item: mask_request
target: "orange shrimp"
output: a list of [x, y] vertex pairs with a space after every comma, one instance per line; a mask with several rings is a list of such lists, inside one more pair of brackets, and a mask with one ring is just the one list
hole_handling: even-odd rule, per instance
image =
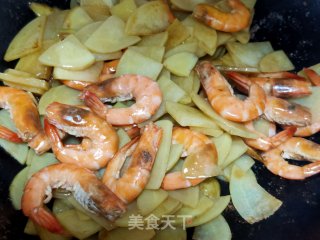
[[221, 172], [217, 165], [218, 157], [215, 145], [213, 143], [209, 138], [202, 134], [191, 130], [186, 128], [178, 127], [174, 127], [172, 134], [172, 144], [182, 144], [184, 147], [184, 152], [182, 153], [182, 157], [188, 156], [192, 158], [194, 167], [191, 173], [189, 168], [188, 170], [188, 174], [197, 175], [197, 177], [191, 179], [184, 176], [184, 173], [186, 173], [186, 169], [183, 169], [183, 172], [174, 172], [166, 174], [163, 180], [161, 187], [166, 190], [171, 190], [185, 188], [196, 185], [203, 181], [204, 179], [209, 177], [218, 175]]
[[312, 83], [312, 84], [316, 86], [320, 86], [320, 75], [312, 69], [310, 68], [304, 68], [303, 70], [307, 77]]
[[[52, 149], [58, 160], [67, 163], [73, 163], [92, 170], [97, 170], [105, 166], [118, 150], [118, 137], [114, 129], [105, 121], [88, 110], [81, 108], [55, 102], [49, 105], [46, 110], [45, 130], [52, 142]], [[78, 145], [65, 145], [63, 144], [55, 127], [78, 137], [83, 137], [82, 143]]]
[[237, 32], [246, 28], [249, 26], [251, 18], [251, 14], [249, 9], [239, 0], [228, 0], [228, 3], [231, 8], [231, 12], [223, 12], [217, 8], [208, 4], [198, 4], [195, 8], [193, 12], [193, 16], [200, 21], [204, 23], [210, 27], [220, 31], [227, 32]]
[[27, 142], [30, 147], [34, 149], [37, 154], [40, 154], [49, 150], [51, 146], [49, 140], [45, 134], [41, 125], [38, 110], [31, 96], [26, 92], [22, 90], [9, 87], [0, 87], [0, 107], [4, 108], [9, 110], [11, 117], [17, 129], [17, 136], [11, 131], [6, 128], [2, 127], [0, 129], [0, 135], [1, 137], [10, 141], [19, 142], [17, 137], [21, 138], [23, 142]]
[[223, 117], [229, 120], [237, 122], [245, 122], [253, 120], [263, 114], [265, 106], [266, 98], [265, 94], [262, 88], [255, 84], [250, 85], [249, 97], [243, 101], [234, 96], [232, 88], [227, 81], [215, 67], [208, 61], [204, 61], [197, 65], [196, 70], [200, 76], [200, 80], [204, 89], [207, 94], [209, 102], [214, 110]]
[[[127, 74], [116, 78], [109, 79], [105, 81], [88, 86], [84, 91], [82, 97], [89, 108], [99, 116], [107, 120], [107, 122], [113, 125], [126, 125], [137, 124], [147, 120], [158, 110], [162, 101], [162, 93], [157, 82], [154, 81], [147, 77], [138, 75]], [[100, 101], [109, 102], [113, 102], [119, 100], [128, 100], [134, 98], [136, 102], [131, 106], [127, 108], [108, 108]]]
[[[157, 127], [155, 124], [151, 123], [146, 126], [140, 138], [138, 137], [134, 139], [120, 149], [113, 159], [109, 163], [104, 174], [102, 181], [107, 186], [123, 201], [126, 203], [130, 203], [142, 192], [150, 177], [150, 175], [153, 165], [162, 137], [162, 129]], [[129, 165], [121, 176], [120, 175], [121, 169], [125, 162], [126, 158], [132, 154]]]
[[124, 203], [97, 178], [94, 173], [89, 170], [72, 164], [61, 163], [49, 166], [41, 170], [33, 175], [26, 184], [21, 202], [23, 213], [38, 225], [52, 232], [60, 234], [65, 234], [66, 232], [53, 214], [44, 207], [44, 204], [49, 202], [52, 197], [52, 189], [57, 188], [63, 188], [72, 192], [76, 200], [85, 208], [89, 211], [103, 216], [112, 222], [124, 213], [126, 208]]

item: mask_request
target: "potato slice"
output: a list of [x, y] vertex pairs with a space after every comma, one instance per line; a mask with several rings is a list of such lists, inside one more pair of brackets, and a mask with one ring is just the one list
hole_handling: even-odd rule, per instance
[[28, 219], [28, 220], [24, 229], [24, 233], [26, 234], [33, 235], [38, 235], [37, 230], [35, 226], [35, 225], [32, 220]]
[[185, 43], [178, 45], [173, 48], [172, 48], [165, 53], [164, 58], [167, 58], [174, 55], [178, 53], [184, 52], [188, 52], [191, 53], [196, 54], [198, 46], [198, 43], [196, 42], [188, 42], [186, 43]]
[[190, 126], [201, 127], [214, 128], [218, 130], [219, 128], [215, 122], [198, 110], [198, 109], [181, 104], [167, 101], [169, 102], [166, 102], [166, 108], [169, 114], [182, 126]]
[[72, 9], [67, 15], [64, 21], [63, 26], [64, 29], [69, 29], [75, 31], [80, 29], [88, 24], [93, 23], [93, 21], [92, 19], [83, 8], [79, 6]]
[[209, 0], [170, 0], [171, 3], [176, 7], [181, 10], [192, 12], [196, 6], [197, 5], [201, 3], [211, 3], [215, 1]]
[[184, 189], [175, 190], [171, 191], [168, 191], [169, 196], [179, 201], [183, 204], [192, 208], [194, 208], [198, 205], [199, 199], [199, 187], [197, 186], [193, 186], [195, 187], [191, 187]]
[[125, 130], [124, 130], [121, 128], [120, 127], [117, 131], [117, 134], [119, 138], [119, 148], [120, 148], [132, 140], [130, 138], [128, 135]]
[[[131, 49], [127, 49], [121, 58], [119, 63], [117, 67], [116, 76], [120, 76], [124, 74], [137, 74], [149, 77], [154, 80], [156, 80], [161, 71], [162, 67], [162, 64], [137, 52]], [[131, 60], [134, 59], [134, 61]]]
[[273, 214], [279, 209], [282, 204], [282, 202], [271, 195], [267, 192], [258, 184], [254, 174], [251, 169], [245, 171], [236, 165], [233, 165], [230, 183], [230, 191], [233, 204], [239, 213], [248, 223], [252, 224], [267, 218]]
[[[28, 153], [28, 148], [27, 144], [22, 143], [20, 144], [15, 143], [2, 139], [0, 139], [0, 146], [22, 165], [26, 162]], [[5, 127], [15, 132], [17, 132], [16, 128], [14, 124], [11, 119], [9, 112], [6, 110], [1, 110], [0, 113], [0, 125]]]
[[163, 129], [163, 133], [161, 142], [151, 173], [149, 181], [146, 187], [146, 189], [159, 189], [161, 185], [163, 179], [166, 172], [167, 164], [169, 156], [171, 143], [172, 132], [173, 124], [171, 121], [167, 120], [156, 121], [156, 125], [162, 128]]
[[99, 21], [97, 22], [93, 22], [86, 25], [81, 28], [77, 31], [76, 31], [74, 35], [82, 44], [86, 44], [85, 43], [92, 34], [102, 25], [103, 21]]
[[168, 32], [166, 31], [164, 32], [163, 32], [151, 35], [145, 36], [143, 36], [141, 40], [137, 45], [138, 46], [148, 46], [163, 47], [165, 44], [168, 38]]
[[227, 132], [232, 135], [234, 135], [247, 138], [255, 138], [258, 136], [257, 135], [250, 131], [242, 124], [237, 123], [229, 121], [223, 118], [215, 112], [209, 104], [209, 103], [204, 100], [203, 98], [196, 94], [191, 94], [192, 99], [196, 106], [206, 115], [215, 121], [219, 126], [220, 127]]
[[106, 0], [80, 0], [80, 5], [88, 14], [94, 21], [103, 21], [107, 19], [110, 15], [108, 1]]
[[66, 17], [70, 10], [57, 10], [55, 11], [47, 17], [47, 21], [46, 22], [44, 31], [43, 38], [44, 41], [48, 40], [55, 41], [59, 41], [59, 36], [61, 29], [62, 31], [62, 26]]
[[30, 22], [19, 31], [15, 36], [9, 45], [4, 57], [4, 61], [12, 61], [37, 51], [42, 48], [42, 42], [43, 36], [46, 20], [46, 16], [42, 16], [36, 18]]
[[286, 71], [290, 71], [294, 69], [295, 68], [293, 64], [283, 50], [278, 50], [280, 51], [275, 51], [266, 55], [260, 60], [259, 65], [259, 69], [263, 72], [273, 72]]
[[217, 47], [220, 46], [224, 45], [228, 42], [231, 42], [235, 40], [233, 35], [230, 33], [223, 32], [217, 31]]
[[198, 60], [197, 56], [195, 54], [187, 52], [180, 52], [169, 57], [164, 61], [164, 65], [169, 71], [178, 76], [183, 76], [187, 77], [188, 76]]
[[53, 13], [54, 11], [54, 9], [49, 6], [45, 4], [35, 2], [31, 2], [30, 4], [29, 2], [29, 7], [35, 14], [35, 15], [39, 17], [40, 16], [47, 16]]
[[185, 229], [179, 228], [175, 228], [173, 229], [169, 227], [162, 230], [157, 230], [155, 236], [151, 239], [154, 240], [187, 240], [187, 233]]
[[104, 63], [102, 62], [97, 62], [95, 63], [89, 67], [83, 70], [77, 70], [79, 71], [74, 70], [70, 70], [58, 67], [54, 67], [53, 75], [54, 79], [62, 80], [81, 81], [87, 82], [91, 82], [91, 83], [99, 81], [99, 77], [102, 71]]
[[170, 151], [169, 158], [166, 171], [168, 171], [173, 168], [176, 163], [178, 162], [183, 151], [183, 145], [181, 144], [172, 144], [170, 148]]
[[173, 23], [167, 28], [168, 35], [168, 39], [166, 43], [166, 49], [171, 49], [179, 45], [180, 44], [190, 36], [190, 34], [186, 26], [181, 23], [178, 19], [175, 19]]
[[158, 62], [161, 63], [164, 55], [165, 49], [164, 47], [145, 46], [132, 46], [128, 48], [132, 50], [133, 50], [141, 54]]
[[54, 214], [58, 214], [71, 209], [74, 209], [73, 205], [66, 199], [57, 199], [59, 198], [55, 199], [53, 204], [52, 211]]
[[142, 5], [130, 16], [126, 24], [125, 32], [130, 35], [149, 35], [161, 32], [166, 30], [172, 20], [172, 16], [169, 7], [162, 1], [158, 0], [156, 1], [152, 1]]
[[129, 227], [130, 216], [135, 215], [133, 216], [141, 215], [137, 206], [137, 202], [135, 201], [131, 203], [127, 206], [126, 212], [119, 218], [114, 222], [115, 226], [120, 227]]
[[206, 196], [210, 198], [211, 199], [219, 198], [221, 190], [220, 189], [220, 185], [217, 179], [215, 178], [209, 178], [199, 184], [199, 188], [201, 193]]
[[41, 240], [71, 240], [71, 237], [69, 237], [58, 234], [53, 233], [44, 228], [40, 227], [39, 225], [35, 225], [35, 227], [37, 234]]
[[77, 70], [81, 70], [86, 68], [93, 64], [95, 60], [94, 56], [90, 53], [74, 35], [70, 35], [62, 41], [57, 43], [50, 47], [39, 57], [39, 61], [43, 64], [56, 67], [61, 67], [67, 69]]
[[80, 91], [75, 90], [67, 87], [67, 86], [62, 85], [57, 87], [52, 88], [43, 95], [40, 99], [38, 106], [39, 114], [44, 115], [45, 113], [46, 108], [50, 103], [54, 102], [58, 102], [70, 105], [81, 105], [82, 103], [79, 98]]
[[9, 195], [11, 202], [13, 206], [16, 210], [20, 210], [21, 208], [21, 200], [24, 190], [25, 185], [27, 180], [27, 176], [29, 171], [29, 167], [26, 167], [23, 169], [18, 173], [15, 176], [11, 183], [9, 187]]
[[102, 61], [106, 61], [120, 59], [123, 53], [121, 52], [123, 51], [116, 51], [118, 52], [108, 53], [103, 54], [101, 53], [93, 53], [94, 56], [97, 62]]
[[242, 155], [246, 152], [248, 148], [241, 138], [233, 136], [232, 139], [232, 144], [229, 153], [223, 162], [221, 166], [223, 168], [225, 168], [227, 166]]
[[[165, 101], [180, 102], [186, 103], [186, 104], [191, 102], [191, 98], [187, 95], [187, 93], [172, 81], [171, 80], [171, 79], [163, 75], [157, 81], [161, 90], [163, 94], [163, 97]], [[166, 106], [166, 110], [167, 110], [167, 106], [165, 105]]]
[[125, 24], [122, 19], [116, 16], [112, 16], [105, 20], [102, 24], [87, 40], [85, 43], [86, 47], [95, 52], [102, 53], [109, 53], [121, 50], [135, 44], [141, 40], [138, 36], [129, 36], [125, 34], [124, 30]]
[[152, 229], [144, 229], [142, 230], [134, 228], [135, 229], [121, 228], [117, 228], [111, 231], [106, 231], [104, 230], [99, 233], [99, 240], [120, 240], [118, 239], [125, 240], [152, 240], [155, 235], [155, 231]]
[[193, 131], [196, 131], [208, 136], [217, 137], [218, 137], [223, 134], [223, 131], [219, 129], [215, 128], [199, 127], [192, 127], [191, 125], [190, 129]]
[[155, 209], [151, 212], [150, 216], [153, 216], [158, 218], [162, 218], [166, 215], [170, 215], [174, 213], [179, 206], [182, 205], [179, 201], [173, 198], [169, 197], [164, 201]]
[[231, 149], [232, 143], [232, 138], [228, 133], [224, 133], [218, 137], [212, 139], [216, 147], [218, 154], [218, 164], [220, 167], [225, 160], [229, 153]]
[[159, 190], [145, 190], [141, 193], [137, 199], [137, 206], [142, 215], [145, 216], [147, 215], [155, 209], [164, 201], [165, 201], [168, 196], [168, 193], [165, 191], [161, 189], [157, 189]]
[[27, 178], [29, 179], [33, 174], [50, 165], [55, 164], [59, 162], [55, 157], [56, 156], [52, 153], [45, 153], [41, 155], [34, 155], [32, 159], [30, 167], [28, 173]]
[[209, 240], [213, 239], [226, 240], [231, 240], [232, 236], [232, 234], [229, 226], [227, 222], [222, 215], [219, 215], [219, 216], [208, 222], [202, 225], [196, 227], [193, 234], [193, 239]]
[[127, 21], [131, 14], [133, 14], [137, 8], [136, 4], [134, 0], [122, 0], [122, 1], [111, 8], [110, 11], [112, 14], [113, 15], [120, 17], [123, 21]]
[[223, 176], [224, 180], [229, 181], [230, 181], [231, 177], [232, 169], [234, 165], [236, 165], [242, 169], [243, 171], [247, 171], [248, 170], [255, 164], [255, 161], [249, 156], [245, 154], [244, 154], [238, 158], [233, 162], [226, 167], [223, 171]]

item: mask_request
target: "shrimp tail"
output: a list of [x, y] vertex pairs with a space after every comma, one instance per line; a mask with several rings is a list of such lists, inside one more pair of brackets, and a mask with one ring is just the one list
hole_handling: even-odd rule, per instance
[[82, 96], [83, 99], [86, 105], [96, 114], [100, 117], [104, 119], [107, 115], [107, 109], [105, 106], [95, 94], [89, 91], [85, 91]]
[[297, 127], [293, 126], [291, 126], [289, 127], [272, 137], [271, 138], [271, 142], [274, 147], [276, 147], [280, 145], [288, 140], [292, 137], [293, 137], [297, 129]]
[[45, 132], [52, 142], [58, 147], [62, 147], [63, 145], [62, 141], [61, 140], [58, 132], [55, 126], [51, 124], [47, 118], [45, 118], [44, 123], [44, 128]]
[[303, 167], [305, 175], [305, 177], [309, 177], [317, 174], [320, 173], [320, 161], [319, 161], [312, 163], [308, 164]]
[[0, 138], [7, 140], [11, 142], [18, 143], [23, 143], [23, 140], [17, 135], [18, 134], [5, 127], [1, 126], [0, 127]]
[[57, 219], [49, 212], [43, 208], [36, 208], [38, 209], [34, 209], [30, 215], [30, 219], [38, 225], [44, 228], [50, 230], [48, 231], [52, 232], [63, 235], [67, 235], [67, 233]]
[[305, 74], [306, 74], [308, 78], [312, 83], [312, 84], [316, 86], [320, 86], [320, 75], [319, 75], [312, 69], [308, 68], [304, 68], [303, 70]]
[[182, 172], [174, 172], [166, 174], [162, 182], [161, 187], [162, 189], [167, 190], [174, 190], [186, 188], [197, 185], [206, 179], [204, 178], [199, 178], [189, 179], [185, 178]]
[[250, 93], [249, 92], [250, 87], [251, 83], [251, 80], [247, 77], [243, 75], [236, 72], [227, 72], [226, 75], [228, 77], [236, 84], [238, 90], [246, 94]]

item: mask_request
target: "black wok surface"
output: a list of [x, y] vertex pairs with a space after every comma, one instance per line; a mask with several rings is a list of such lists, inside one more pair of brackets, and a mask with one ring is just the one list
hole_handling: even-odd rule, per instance
[[[304, 181], [289, 181], [275, 176], [267, 171], [260, 163], [256, 163], [254, 169], [259, 183], [269, 192], [283, 201], [283, 207], [268, 219], [252, 225], [246, 223], [230, 205], [224, 213], [233, 233], [233, 239], [267, 240], [271, 239], [276, 240], [288, 239], [295, 240], [311, 240], [320, 239], [320, 176], [313, 177]], [[309, 66], [320, 62], [320, 0], [258, 0], [256, 7], [256, 12], [252, 28], [252, 39], [258, 41], [270, 40], [275, 49], [283, 49], [291, 59], [298, 70], [304, 66]], [[22, 234], [26, 221], [22, 213], [13, 209], [8, 198], [8, 188], [11, 181], [22, 166], [1, 149], [0, 151], [0, 239], [26, 240], [35, 238]], [[2, 57], [10, 41], [20, 28], [33, 18], [33, 14], [28, 8], [28, 0], [0, 0], [0, 53]], [[37, 2], [43, 2], [63, 8], [68, 6], [67, 1], [61, 0], [45, 0]], [[15, 65], [0, 60], [0, 72]], [[317, 135], [310, 138], [320, 142]], [[227, 194], [227, 185], [224, 185], [224, 193]]]

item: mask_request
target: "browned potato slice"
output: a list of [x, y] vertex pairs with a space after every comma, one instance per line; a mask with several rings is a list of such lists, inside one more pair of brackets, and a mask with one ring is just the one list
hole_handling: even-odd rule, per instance
[[113, 14], [111, 15], [115, 15], [119, 17], [124, 21], [127, 21], [130, 16], [137, 8], [136, 4], [134, 0], [122, 0], [121, 2], [111, 8], [110, 11]]
[[166, 49], [170, 49], [177, 46], [178, 45], [188, 38], [190, 35], [188, 30], [187, 27], [182, 24], [179, 20], [175, 19], [174, 21], [167, 29], [169, 35], [168, 39], [166, 43]]
[[148, 46], [163, 47], [165, 44], [168, 38], [168, 32], [166, 31], [164, 32], [163, 32], [151, 35], [143, 36], [141, 41], [136, 45], [140, 46]]
[[84, 9], [80, 7], [75, 7], [77, 8], [73, 8], [67, 15], [64, 21], [63, 26], [64, 29], [77, 30], [93, 22], [93, 21], [91, 18]]

